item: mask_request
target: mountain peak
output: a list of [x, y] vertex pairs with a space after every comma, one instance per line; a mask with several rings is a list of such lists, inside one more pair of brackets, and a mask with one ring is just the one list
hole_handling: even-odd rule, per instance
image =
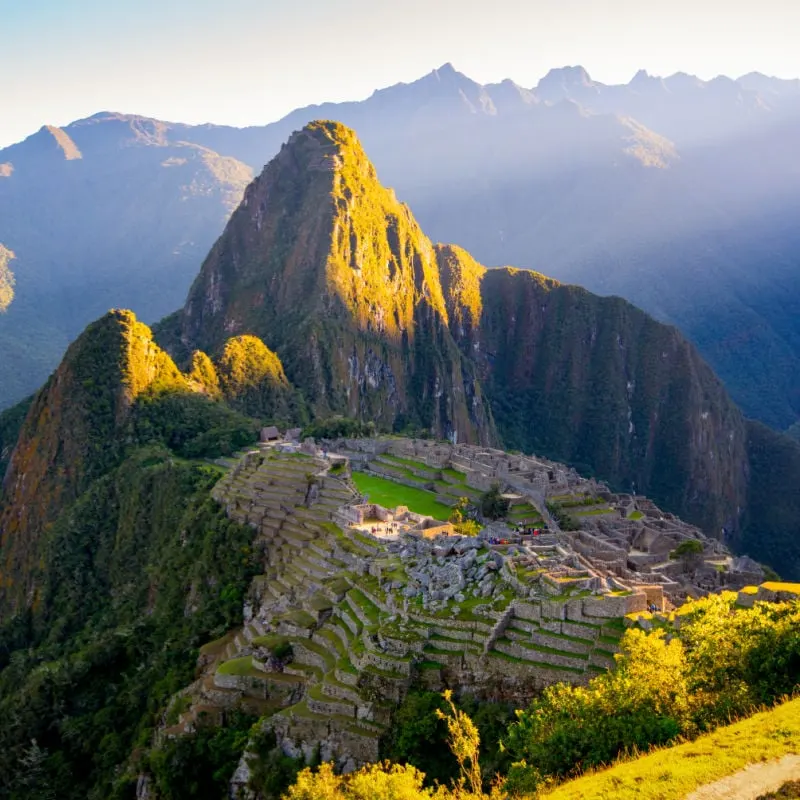
[[[217, 357], [231, 336], [256, 336], [280, 358], [290, 383], [301, 388], [314, 413], [365, 416], [392, 427], [399, 418], [420, 419], [443, 436], [457, 429], [462, 437], [487, 442], [493, 435], [489, 416], [481, 401], [472, 402], [472, 376], [462, 368], [456, 345], [448, 334], [448, 315], [435, 250], [406, 207], [397, 201], [393, 191], [383, 187], [353, 130], [332, 121], [315, 121], [298, 130], [247, 190], [244, 199], [202, 267], [183, 309], [180, 340]], [[420, 384], [412, 389], [406, 382], [411, 373]], [[418, 348], [417, 342], [431, 342], [431, 352]]]
[[[3, 486], [7, 503], [0, 512], [0, 546], [9, 546], [15, 564], [28, 566], [23, 573], [32, 577], [39, 555], [36, 548], [39, 538], [61, 509], [76, 499], [92, 479], [103, 473], [117, 459], [118, 451], [113, 444], [129, 419], [132, 405], [138, 396], [149, 390], [185, 388], [186, 383], [174, 363], [154, 342], [149, 327], [138, 321], [132, 311], [112, 310], [91, 325], [70, 345], [59, 367], [34, 397], [7, 470]], [[7, 589], [20, 598], [29, 587], [3, 585], [0, 589], [1, 598]], [[23, 513], [11, 514], [12, 508], [23, 509]]]
[[586, 69], [579, 65], [551, 69], [539, 82], [534, 91], [539, 98], [547, 102], [555, 102], [572, 97], [575, 92], [579, 93], [595, 89], [594, 83]]
[[639, 69], [627, 86], [633, 89], [646, 89], [659, 88], [666, 91], [666, 86], [663, 79], [658, 76], [650, 75], [646, 69]]
[[593, 82], [588, 72], [582, 65], [574, 65], [550, 69], [544, 77], [540, 80], [539, 84], [557, 83], [562, 83], [568, 85], [589, 85]]
[[459, 74], [451, 62], [446, 62], [438, 68], [433, 70], [431, 74], [435, 75], [441, 78], [444, 77], [453, 76]]

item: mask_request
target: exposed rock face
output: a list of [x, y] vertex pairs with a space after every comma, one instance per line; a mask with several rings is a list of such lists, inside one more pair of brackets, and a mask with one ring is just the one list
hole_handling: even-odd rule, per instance
[[0, 243], [0, 312], [4, 312], [12, 302], [14, 295], [14, 285], [15, 281], [13, 273], [8, 265], [11, 260], [15, 257], [14, 253]]
[[380, 183], [353, 132], [335, 123], [313, 123], [295, 135], [246, 192], [244, 200], [204, 264], [184, 308], [180, 334], [185, 345], [217, 354], [233, 334], [255, 334], [278, 353], [292, 382], [304, 391], [316, 413], [341, 412], [390, 425], [410, 423], [432, 428], [440, 435], [457, 434], [471, 441], [489, 442], [495, 431], [470, 361], [461, 355], [451, 335], [434, 248], [406, 208]]
[[746, 493], [747, 473], [743, 419], [705, 363], [675, 329], [660, 324], [619, 298], [602, 298], [531, 272], [509, 269], [488, 271], [457, 246], [432, 246], [408, 210], [381, 183], [352, 131], [336, 123], [317, 122], [296, 133], [246, 192], [244, 200], [207, 259], [173, 328], [186, 352], [198, 348], [217, 356], [231, 335], [256, 335], [279, 355], [290, 381], [303, 391], [316, 414], [343, 413], [397, 429], [411, 423], [469, 442], [492, 443], [498, 430], [506, 446], [535, 451], [595, 473], [620, 490], [644, 492], [673, 511], [717, 534], [723, 526], [735, 528]]
[[34, 398], [22, 427], [5, 476], [0, 511], [0, 549], [3, 559], [0, 569], [0, 601], [21, 601], [33, 587], [34, 566], [43, 558], [38, 548], [43, 531], [61, 510], [76, 499], [92, 480], [103, 474], [119, 455], [120, 432], [135, 397], [153, 386], [185, 387], [185, 381], [171, 359], [152, 340], [150, 330], [129, 311], [112, 311], [89, 327], [69, 349], [61, 365]]

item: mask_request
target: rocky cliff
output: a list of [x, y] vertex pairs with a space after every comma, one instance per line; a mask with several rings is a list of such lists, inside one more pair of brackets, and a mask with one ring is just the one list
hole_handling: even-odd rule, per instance
[[495, 439], [494, 427], [469, 358], [461, 354], [451, 334], [435, 250], [408, 210], [381, 184], [353, 132], [334, 122], [317, 122], [294, 134], [278, 155], [246, 190], [244, 200], [211, 252], [191, 290], [177, 328], [183, 346], [219, 355], [232, 335], [256, 335], [277, 352], [292, 383], [303, 391], [315, 415], [341, 413], [376, 421], [388, 427], [428, 427], [441, 436], [456, 434], [464, 440], [488, 443]]
[[568, 462], [625, 490], [646, 493], [712, 532], [737, 525], [738, 510], [744, 505], [748, 476], [744, 419], [706, 363], [676, 329], [659, 323], [621, 298], [601, 298], [575, 286], [566, 286], [533, 272], [510, 269], [485, 270], [460, 248], [440, 247], [438, 251], [455, 338], [476, 363], [502, 438], [508, 445]]

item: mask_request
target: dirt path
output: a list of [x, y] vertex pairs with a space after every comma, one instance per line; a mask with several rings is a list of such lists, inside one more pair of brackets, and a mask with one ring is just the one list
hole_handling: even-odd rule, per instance
[[800, 755], [788, 755], [778, 760], [750, 765], [734, 774], [699, 788], [687, 796], [685, 800], [753, 800], [761, 794], [776, 790], [787, 781], [800, 779]]

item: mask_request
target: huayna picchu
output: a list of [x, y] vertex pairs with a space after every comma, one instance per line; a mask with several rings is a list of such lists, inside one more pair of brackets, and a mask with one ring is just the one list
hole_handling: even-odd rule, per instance
[[[619, 298], [602, 298], [527, 271], [484, 268], [457, 246], [431, 244], [404, 205], [382, 185], [353, 132], [334, 122], [316, 122], [297, 132], [252, 184], [201, 268], [184, 307], [150, 330], [129, 311], [112, 311], [87, 328], [37, 395], [0, 416], [0, 464], [6, 465], [0, 513], [0, 796], [133, 799], [280, 797], [300, 768], [321, 758], [348, 772], [382, 758], [425, 765], [429, 780], [456, 778], [465, 767], [433, 753], [464, 719], [437, 694], [476, 704], [486, 769], [504, 774], [517, 795], [640, 749], [688, 738], [792, 693], [797, 683], [797, 584], [780, 582], [798, 575], [800, 444], [745, 421], [707, 365], [681, 336]], [[609, 721], [619, 711], [631, 728]]]

